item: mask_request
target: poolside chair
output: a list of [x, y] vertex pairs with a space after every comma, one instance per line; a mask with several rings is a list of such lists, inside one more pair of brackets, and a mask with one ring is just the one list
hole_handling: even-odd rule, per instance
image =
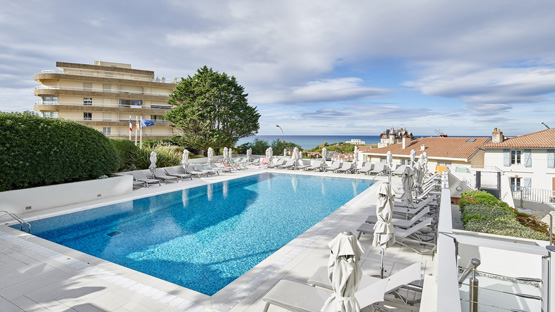
[[225, 167], [223, 164], [219, 163], [211, 163], [210, 165], [213, 171], [214, 170], [215, 170], [219, 172], [226, 172], [231, 173], [231, 168]]
[[331, 162], [333, 163], [329, 166], [324, 167], [324, 171], [326, 172], [330, 171], [334, 171], [340, 168], [341, 164], [341, 162]]
[[343, 173], [351, 172], [352, 168], [352, 163], [350, 162], [346, 162], [342, 163], [340, 168], [336, 169], [334, 172], [338, 173], [345, 172]]
[[190, 165], [183, 169], [185, 173], [190, 174], [192, 176], [198, 176], [196, 177], [201, 178], [204, 173], [200, 171], [198, 171], [191, 165]]
[[352, 168], [352, 172], [354, 173], [358, 173], [358, 170], [363, 168], [365, 163], [361, 161], [359, 161], [356, 166]]
[[195, 165], [195, 169], [198, 171], [206, 172], [209, 176], [212, 175], [219, 175], [219, 173], [217, 170], [213, 170], [210, 165], [206, 164], [201, 164], [203, 165]]
[[232, 167], [239, 170], [244, 170], [248, 168], [243, 164], [239, 164], [241, 163], [236, 162], [232, 159], [230, 159], [229, 162]]
[[133, 171], [131, 173], [136, 181], [139, 181], [145, 183], [146, 188], [147, 187], [152, 184], [159, 184], [160, 187], [161, 185], [161, 184], [160, 180], [149, 178], [144, 171]]
[[277, 168], [281, 165], [283, 165], [286, 161], [286, 159], [282, 158], [280, 159], [278, 159], [267, 165], [267, 168]]
[[[410, 219], [393, 217], [391, 221], [394, 226], [397, 227], [406, 229], [410, 227], [426, 216], [430, 213], [430, 209], [429, 207], [425, 207], [421, 210], [411, 218]], [[365, 223], [375, 224], [377, 221], [377, 216], [373, 215], [371, 215], [366, 219]]]
[[304, 168], [305, 171], [314, 170], [320, 170], [322, 166], [322, 161], [313, 161], [311, 165]]
[[288, 160], [283, 164], [276, 167], [280, 169], [285, 169], [292, 168], [294, 166], [294, 162], [296, 161], [293, 160]]
[[[333, 292], [328, 289], [318, 288], [297, 282], [286, 280], [281, 280], [262, 298], [266, 303], [263, 311], [267, 312], [270, 305], [278, 306], [291, 311], [308, 312], [319, 312], [328, 298]], [[388, 282], [387, 279], [381, 279], [369, 285], [361, 285], [355, 295], [360, 307], [364, 308], [376, 303], [384, 300], [384, 296]]]
[[396, 175], [401, 176], [404, 172], [407, 167], [410, 167], [406, 165], [401, 165], [395, 169], [392, 173], [392, 175]]
[[359, 173], [367, 174], [373, 169], [374, 165], [374, 164], [370, 162], [366, 162], [363, 167], [359, 168], [357, 168], [356, 172]]
[[368, 172], [368, 174], [376, 174], [376, 175], [385, 173], [386, 170], [385, 163], [378, 163], [374, 165], [373, 169]]
[[173, 181], [178, 182], [178, 177], [166, 175], [165, 171], [164, 170], [160, 168], [156, 168], [154, 171], [154, 175], [153, 175], [155, 179], [162, 180], [166, 184]]
[[182, 181], [187, 178], [192, 180], [192, 176], [190, 174], [184, 173], [179, 173], [176, 169], [175, 167], [167, 167], [163, 169], [166, 171], [167, 176], [172, 176], [180, 178]]
[[309, 167], [310, 167], [310, 165], [306, 165], [304, 162], [304, 160], [300, 159], [296, 161], [296, 166], [294, 166], [291, 168], [289, 169], [296, 169], [298, 170], [303, 169]]
[[[428, 218], [417, 223], [406, 229], [399, 228], [395, 228], [395, 242], [412, 250], [419, 254], [433, 253], [436, 248], [436, 244], [425, 239], [417, 234], [418, 232], [432, 225], [432, 218]], [[357, 229], [359, 239], [362, 234], [374, 234], [373, 224], [364, 223]], [[429, 246], [433, 247], [429, 250], [423, 249], [425, 248], [419, 249], [406, 243], [413, 243], [420, 246]]]

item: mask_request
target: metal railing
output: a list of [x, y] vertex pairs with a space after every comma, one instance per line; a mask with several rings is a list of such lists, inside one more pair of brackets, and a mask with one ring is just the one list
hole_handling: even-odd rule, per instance
[[[463, 272], [459, 279], [459, 287], [468, 286], [469, 294], [468, 299], [461, 298], [460, 300], [469, 304], [469, 312], [477, 312], [480, 310], [506, 311], [519, 312], [524, 311], [514, 307], [507, 306], [515, 301], [501, 300], [504, 304], [494, 303], [489, 300], [480, 300], [478, 296], [479, 292], [483, 297], [502, 296], [511, 296], [517, 298], [541, 301], [545, 300], [541, 296], [523, 293], [510, 292], [505, 290], [497, 289], [490, 287], [480, 287], [478, 276], [498, 279], [502, 281], [507, 281], [515, 283], [527, 284], [537, 288], [541, 293], [542, 279], [523, 277], [511, 277], [477, 270], [476, 268], [480, 265], [480, 259], [473, 259], [467, 268], [459, 267]], [[465, 280], [472, 273], [472, 277], [466, 283]]]
[[539, 203], [548, 204], [555, 204], [555, 191], [551, 190], [543, 189], [539, 189], [523, 187], [516, 188], [518, 189], [513, 189], [513, 198], [517, 200], [525, 200]]
[[146, 92], [145, 91], [123, 90], [112, 90], [108, 91], [100, 88], [96, 89], [92, 88], [74, 87], [59, 87], [47, 86], [41, 85], [43, 86], [36, 86], [35, 89], [41, 89], [64, 90], [70, 90], [81, 91], [92, 92], [111, 93], [122, 94], [145, 95], [164, 96], [169, 97], [170, 92], [166, 93]]
[[151, 104], [151, 106], [136, 105], [124, 104], [107, 104], [101, 103], [85, 104], [81, 102], [77, 103], [61, 103], [58, 101], [39, 101], [34, 103], [37, 105], [58, 105], [81, 106], [85, 106], [108, 107], [113, 107], [128, 108], [151, 109], [159, 109], [169, 110], [173, 107], [169, 105]]
[[23, 226], [24, 224], [27, 225], [28, 229], [28, 233], [31, 233], [31, 227], [30, 223], [27, 222], [22, 219], [22, 218], [15, 214], [4, 210], [2, 210], [1, 212], [0, 210], [0, 214], [7, 215], [8, 215], [18, 222], [20, 225], [20, 230], [23, 231]]
[[151, 82], [170, 83], [174, 83], [164, 79], [145, 77], [138, 77], [130, 76], [119, 73], [111, 72], [105, 73], [101, 73], [81, 71], [75, 71], [67, 70], [63, 71], [59, 70], [42, 70], [41, 73], [50, 73], [70, 75], [84, 76], [93, 77], [101, 77], [106, 78], [125, 79], [130, 80], [147, 81]]

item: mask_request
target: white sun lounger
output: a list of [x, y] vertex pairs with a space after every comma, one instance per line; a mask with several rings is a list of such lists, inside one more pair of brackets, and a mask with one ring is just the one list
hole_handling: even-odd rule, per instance
[[[404, 228], [408, 228], [430, 213], [430, 208], [428, 207], [424, 207], [423, 209], [416, 214], [410, 219], [398, 218], [393, 217], [392, 219], [392, 223], [395, 227]], [[372, 215], [367, 218], [365, 222], [367, 223], [371, 223], [373, 224], [377, 222], [377, 216], [373, 215]]]
[[322, 162], [320, 161], [314, 161], [311, 166], [305, 167], [304, 169], [305, 171], [314, 170], [320, 170], [322, 166]]
[[325, 172], [330, 171], [334, 171], [340, 168], [341, 164], [340, 162], [332, 162], [332, 164], [328, 167], [329, 166], [324, 167], [324, 170]]
[[[328, 298], [333, 292], [327, 289], [313, 287], [302, 283], [286, 280], [281, 280], [262, 298], [266, 303], [265, 307], [263, 311], [267, 312], [270, 305], [275, 305], [291, 311], [306, 312], [319, 312]], [[380, 280], [365, 286], [361, 285], [355, 295], [360, 307], [365, 308], [375, 303], [383, 301], [386, 288], [388, 283], [387, 279]]]
[[144, 171], [133, 171], [131, 173], [136, 181], [139, 181], [145, 183], [145, 187], [146, 185], [147, 187], [151, 184], [158, 184], [161, 186], [160, 180], [149, 178]]
[[357, 168], [357, 173], [362, 173], [367, 174], [374, 168], [374, 164], [370, 162], [366, 162], [362, 168], [358, 169]]
[[380, 174], [385, 172], [385, 164], [383, 163], [378, 163], [376, 164], [375, 164], [373, 169], [368, 172], [368, 174]]
[[165, 170], [167, 175], [172, 176], [178, 177], [179, 178], [183, 181], [186, 178], [188, 178], [192, 180], [192, 176], [190, 174], [184, 173], [179, 173], [176, 169], [175, 167], [167, 167], [163, 169]]
[[336, 173], [345, 172], [350, 172], [352, 169], [352, 163], [350, 162], [344, 162], [341, 167], [335, 170]]
[[153, 177], [156, 179], [164, 181], [166, 184], [173, 181], [178, 182], [178, 177], [167, 175], [166, 174], [164, 170], [160, 168], [156, 168], [154, 171], [154, 173]]
[[[418, 238], [417, 233], [422, 230], [426, 227], [432, 225], [433, 218], [427, 218], [419, 222], [406, 229], [399, 228], [395, 228], [395, 242], [408, 248], [420, 254], [429, 253], [434, 253], [436, 246], [436, 244]], [[358, 233], [358, 239], [363, 234], [374, 234], [374, 224], [364, 223], [357, 229]], [[406, 242], [412, 242], [421, 245], [425, 245], [433, 247], [431, 250], [418, 249], [412, 246], [405, 243]]]

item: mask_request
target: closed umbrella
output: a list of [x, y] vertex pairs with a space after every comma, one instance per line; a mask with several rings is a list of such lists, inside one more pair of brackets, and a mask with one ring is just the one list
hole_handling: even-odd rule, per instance
[[393, 163], [392, 152], [388, 150], [386, 158], [386, 162], [388, 169], [388, 179], [389, 183], [391, 183], [391, 179], [393, 170]]
[[210, 163], [212, 163], [213, 159], [213, 154], [214, 152], [212, 148], [210, 146], [208, 149], [207, 155], [209, 164]]
[[229, 148], [228, 149], [228, 161], [231, 161], [232, 157], [232, 153], [233, 151], [231, 147]]
[[321, 155], [322, 153], [322, 169], [323, 171], [326, 166], [327, 150], [325, 147], [322, 150]]
[[292, 156], [291, 155], [294, 165], [294, 169], [297, 169], [297, 165], [298, 155], [299, 157], [298, 153], [298, 149], [296, 146], [293, 151]]
[[383, 263], [384, 254], [386, 249], [395, 243], [395, 230], [392, 224], [392, 214], [394, 202], [390, 183], [385, 182], [380, 185], [377, 202], [376, 209], [377, 222], [374, 226], [374, 236], [372, 244], [375, 247], [381, 247], [381, 270], [380, 275], [383, 279], [384, 268]]
[[189, 163], [188, 160], [189, 156], [189, 152], [186, 148], [183, 152], [182, 156], [182, 160], [181, 163], [184, 169], [186, 169], [187, 168]]
[[228, 154], [227, 147], [224, 147], [223, 150], [223, 160], [224, 162], [228, 162], [228, 158], [227, 160]]
[[246, 155], [247, 159], [247, 162], [251, 162], [252, 160], [252, 148], [248, 148], [250, 149], [247, 149]]
[[284, 149], [283, 152], [283, 156], [286, 157], [287, 155], [287, 149]]
[[154, 151], [152, 151], [150, 155], [150, 164], [149, 169], [153, 175], [154, 175], [156, 167], [157, 157], [156, 152]]
[[359, 151], [357, 146], [355, 146], [353, 158], [353, 163], [356, 168], [358, 161], [358, 159]]
[[423, 177], [427, 174], [428, 170], [428, 157], [427, 152], [423, 152], [421, 156], [423, 160], [422, 162], [423, 170]]
[[402, 183], [403, 193], [401, 197], [401, 200], [405, 202], [407, 206], [412, 205], [413, 201], [412, 191], [413, 187], [413, 175], [412, 170], [411, 168], [407, 166], [403, 172], [402, 175], [401, 179]]
[[413, 168], [415, 164], [415, 159], [416, 153], [414, 149], [412, 149], [410, 153], [410, 162], [409, 166], [411, 166]]
[[360, 311], [360, 307], [355, 297], [355, 294], [359, 287], [362, 276], [362, 271], [360, 267], [360, 258], [365, 251], [355, 236], [349, 232], [342, 232], [335, 237], [328, 245], [330, 249], [330, 255], [328, 263], [328, 274], [333, 290], [333, 292], [327, 300], [321, 310], [323, 312], [335, 312], [340, 311], [345, 312]]
[[273, 156], [273, 151], [272, 147], [270, 147], [266, 150], [268, 151], [268, 156], [267, 156], [269, 161], [271, 161], [271, 160]]
[[419, 158], [414, 167], [414, 178], [413, 185], [414, 189], [417, 194], [417, 195], [422, 191], [421, 186], [423, 179], [423, 175], [422, 158]]

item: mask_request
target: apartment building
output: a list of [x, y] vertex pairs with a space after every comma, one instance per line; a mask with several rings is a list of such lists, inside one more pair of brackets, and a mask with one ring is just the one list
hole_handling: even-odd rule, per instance
[[168, 83], [163, 79], [155, 78], [154, 71], [134, 69], [128, 64], [95, 61], [94, 65], [62, 62], [56, 62], [57, 70], [45, 70], [35, 75], [34, 79], [42, 85], [35, 87], [34, 94], [41, 99], [34, 106], [34, 110], [40, 112], [43, 117], [50, 118], [60, 118], [74, 121], [93, 128], [110, 137], [129, 137], [129, 119], [132, 119], [134, 129], [136, 117], [154, 121], [154, 125], [143, 129], [143, 138], [153, 138], [170, 137], [181, 132], [171, 126], [162, 116], [172, 107], [166, 103], [175, 87], [175, 83]]

